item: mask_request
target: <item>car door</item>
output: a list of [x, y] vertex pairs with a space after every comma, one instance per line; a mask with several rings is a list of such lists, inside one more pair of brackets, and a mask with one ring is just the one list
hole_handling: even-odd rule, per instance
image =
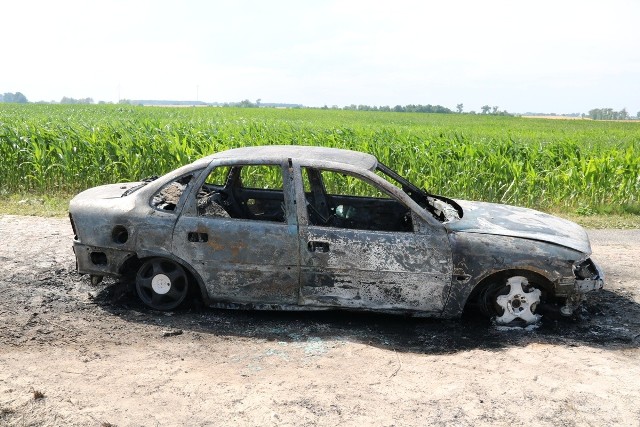
[[184, 212], [178, 220], [173, 235], [173, 251], [190, 264], [203, 280], [210, 300], [236, 303], [297, 304], [299, 295], [299, 280], [297, 220], [291, 195], [290, 172], [287, 164], [237, 165], [219, 164], [208, 171], [207, 177], [185, 206]]
[[396, 199], [364, 178], [338, 170], [303, 168], [299, 177], [304, 181], [298, 191], [304, 191], [304, 208], [299, 210], [299, 242], [301, 270], [301, 303], [310, 306], [326, 306], [397, 311], [416, 311], [439, 314], [443, 308], [450, 288], [452, 267], [450, 246], [444, 228], [429, 224]]

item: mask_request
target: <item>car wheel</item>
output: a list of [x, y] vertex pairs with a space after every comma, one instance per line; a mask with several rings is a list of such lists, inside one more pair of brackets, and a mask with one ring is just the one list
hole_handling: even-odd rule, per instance
[[182, 267], [177, 263], [167, 259], [157, 258], [153, 258], [143, 263], [139, 269], [136, 276], [136, 290], [143, 303], [152, 309], [165, 311], [174, 309], [180, 305], [184, 300], [188, 291], [188, 276]]
[[490, 285], [481, 293], [480, 298], [481, 306], [484, 312], [492, 317], [496, 324], [501, 325], [506, 325], [533, 324], [539, 321], [541, 316], [535, 312], [541, 303], [542, 292], [539, 286], [529, 283], [528, 279], [522, 276], [513, 276], [503, 280], [495, 282]]

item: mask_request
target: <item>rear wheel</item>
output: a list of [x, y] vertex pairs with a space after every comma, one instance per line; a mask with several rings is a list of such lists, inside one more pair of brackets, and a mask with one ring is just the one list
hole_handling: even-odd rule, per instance
[[481, 310], [487, 315], [491, 317], [498, 325], [526, 325], [533, 324], [539, 321], [541, 316], [535, 312], [543, 301], [544, 296], [542, 287], [534, 283], [530, 283], [526, 277], [522, 276], [510, 276], [512, 277], [497, 279], [491, 283], [480, 293], [478, 298]]
[[175, 309], [183, 302], [187, 295], [189, 282], [187, 274], [179, 264], [171, 260], [160, 258], [153, 258], [144, 262], [138, 270], [136, 277], [136, 290], [143, 303], [153, 309], [165, 311]]

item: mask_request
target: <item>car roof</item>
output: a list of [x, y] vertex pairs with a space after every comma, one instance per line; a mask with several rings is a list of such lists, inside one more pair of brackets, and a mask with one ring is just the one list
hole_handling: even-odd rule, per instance
[[270, 145], [266, 146], [256, 146], [237, 148], [216, 153], [201, 160], [202, 161], [210, 161], [218, 159], [231, 159], [250, 162], [271, 161], [277, 162], [289, 159], [295, 160], [303, 164], [312, 166], [316, 163], [321, 164], [328, 163], [349, 165], [369, 170], [374, 170], [378, 163], [377, 158], [370, 154], [344, 149], [310, 146], [278, 145]]

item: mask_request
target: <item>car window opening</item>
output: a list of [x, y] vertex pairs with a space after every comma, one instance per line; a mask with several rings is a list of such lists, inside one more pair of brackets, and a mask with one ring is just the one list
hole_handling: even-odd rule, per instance
[[190, 173], [189, 175], [183, 176], [165, 185], [157, 192], [153, 195], [151, 203], [156, 209], [168, 211], [175, 211], [177, 205], [186, 187], [193, 177]]
[[453, 200], [442, 196], [438, 196], [430, 194], [426, 191], [421, 189], [382, 163], [377, 164], [376, 173], [384, 179], [400, 188], [413, 200], [420, 206], [428, 211], [437, 219], [442, 222], [447, 222], [462, 218], [464, 213], [460, 205]]
[[385, 192], [366, 181], [355, 176], [335, 171], [310, 168], [304, 168], [303, 175], [308, 218], [311, 225], [318, 226], [365, 230], [388, 231], [413, 231], [413, 226], [410, 209], [398, 201], [388, 196]]
[[214, 168], [199, 191], [197, 197], [198, 216], [213, 217], [219, 217], [279, 222], [285, 222], [286, 216], [283, 187], [282, 171], [280, 165], [238, 165], [240, 166]]

